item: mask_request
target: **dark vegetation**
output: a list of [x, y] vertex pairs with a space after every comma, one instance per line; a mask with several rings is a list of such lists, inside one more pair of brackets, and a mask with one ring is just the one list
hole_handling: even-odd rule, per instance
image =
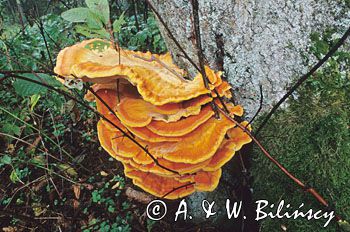
[[[289, 107], [276, 113], [259, 136], [260, 140], [275, 158], [299, 178], [318, 190], [323, 196], [331, 202], [331, 208], [335, 209], [344, 219], [349, 218], [350, 214], [349, 204], [350, 200], [350, 135], [349, 131], [350, 115], [350, 55], [349, 44], [339, 51], [310, 79], [297, 91], [289, 101]], [[294, 211], [304, 202], [304, 210], [312, 209], [317, 210], [323, 209], [320, 204], [301, 189], [297, 189], [295, 185], [266, 159], [259, 151], [255, 149], [254, 156], [254, 163], [252, 172], [255, 179], [254, 183], [255, 199], [266, 199], [275, 204], [282, 199], [294, 206]], [[324, 220], [314, 220], [308, 221], [307, 219], [289, 220], [267, 219], [262, 222], [262, 231], [281, 231], [285, 227], [289, 231], [319, 231], [337, 231], [341, 231], [337, 224], [333, 222], [327, 228], [323, 228]], [[313, 43], [311, 49], [312, 54], [320, 59], [336, 41], [338, 32], [333, 29], [329, 29], [322, 33], [314, 33], [311, 38]]]
[[[122, 167], [99, 146], [95, 126], [98, 119], [95, 115], [72, 101], [39, 85], [12, 78], [6, 78], [0, 73], [0, 230], [11, 231], [151, 231], [161, 231], [172, 227], [172, 225], [147, 220], [144, 214], [145, 206], [127, 198], [124, 191], [131, 184], [123, 176]], [[272, 155], [300, 178], [321, 192], [344, 218], [350, 218], [350, 184], [350, 137], [349, 133], [350, 111], [350, 53], [348, 47], [339, 52], [300, 89], [289, 102], [290, 108], [278, 111], [261, 132], [259, 138]], [[81, 90], [67, 88], [47, 74], [33, 75], [30, 70], [51, 70], [58, 52], [63, 48], [103, 32], [88, 30], [80, 24], [73, 24], [60, 18], [61, 13], [71, 8], [84, 5], [84, 1], [74, 0], [66, 1], [0, 0], [0, 70], [28, 70], [26, 77], [45, 82], [82, 99], [85, 93]], [[112, 20], [123, 19], [117, 34], [120, 45], [128, 49], [163, 53], [166, 49], [154, 17], [143, 1], [111, 1]], [[308, 195], [302, 192], [256, 149], [254, 156], [253, 174], [254, 178], [254, 195], [256, 199], [268, 199], [271, 203], [284, 199], [297, 207], [304, 202], [306, 208], [320, 209], [320, 205]], [[327, 229], [322, 229], [323, 221], [292, 220], [263, 220], [262, 231], [281, 231], [284, 227], [291, 231], [323, 231], [340, 231], [334, 220]], [[316, 33], [312, 36], [313, 46], [305, 58], [316, 56], [319, 60], [336, 40], [336, 30], [330, 29], [322, 33]], [[254, 124], [259, 126], [259, 119]]]
[[[121, 165], [113, 159], [99, 146], [95, 126], [98, 119], [95, 115], [72, 101], [44, 87], [26, 81], [7, 78], [0, 74], [0, 153], [0, 230], [11, 231], [117, 231], [147, 230], [154, 224], [143, 216], [144, 206], [134, 204], [127, 199], [124, 193], [129, 183], [125, 181]], [[29, 70], [29, 72], [23, 76], [55, 86], [81, 99], [85, 96], [84, 90], [69, 90], [48, 74], [33, 75], [30, 70], [40, 70], [51, 71], [57, 55], [62, 48], [94, 35], [85, 33], [76, 25], [62, 19], [60, 14], [70, 8], [85, 4], [83, 1], [25, 1], [21, 4], [14, 1], [0, 1], [0, 70]], [[118, 34], [121, 46], [133, 50], [151, 51], [160, 53], [165, 51], [165, 45], [160, 34], [154, 17], [142, 2], [125, 1], [118, 4], [113, 2], [111, 9], [114, 17], [124, 14], [124, 23]]]

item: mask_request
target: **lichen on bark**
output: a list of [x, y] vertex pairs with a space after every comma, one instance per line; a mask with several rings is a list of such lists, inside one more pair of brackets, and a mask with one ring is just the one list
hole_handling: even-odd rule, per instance
[[[338, 28], [341, 32], [350, 22], [350, 9], [348, 1], [312, 0], [276, 0], [270, 1], [248, 0], [243, 1], [223, 0], [199, 0], [200, 16], [200, 23], [203, 51], [206, 58], [211, 67], [223, 71], [235, 89], [235, 96], [238, 103], [244, 106], [248, 118], [252, 117], [259, 106], [259, 85], [262, 85], [264, 97], [263, 111], [270, 109], [275, 102], [282, 96], [295, 78], [307, 72], [309, 66], [316, 60], [311, 58], [307, 64], [302, 56], [308, 53], [310, 43], [310, 34], [314, 31], [320, 31], [329, 26]], [[191, 58], [197, 62], [197, 56], [191, 4], [190, 0], [151, 0], [152, 4], [156, 8], [171, 31]], [[162, 25], [161, 31], [166, 41], [168, 48], [172, 53], [177, 64], [194, 74], [194, 69], [169, 38]]]

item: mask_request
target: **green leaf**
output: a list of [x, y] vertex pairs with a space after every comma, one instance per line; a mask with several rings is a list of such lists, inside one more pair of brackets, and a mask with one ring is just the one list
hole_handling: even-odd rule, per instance
[[327, 53], [329, 49], [329, 44], [328, 46], [327, 42], [323, 41], [317, 41], [315, 44], [316, 48], [318, 53], [323, 54], [323, 55]]
[[92, 32], [96, 34], [96, 38], [97, 36], [102, 38], [110, 40], [108, 39], [110, 39], [110, 35], [105, 29], [102, 29], [98, 30], [91, 30]]
[[77, 7], [79, 8], [73, 8], [66, 11], [61, 14], [61, 17], [66, 20], [72, 22], [86, 22], [87, 18], [89, 14], [89, 9], [87, 8], [81, 7]]
[[113, 31], [119, 33], [121, 30], [123, 24], [125, 24], [126, 20], [125, 22], [124, 13], [126, 12], [123, 12], [119, 17], [119, 18], [114, 21], [113, 24]]
[[32, 163], [38, 165], [44, 166], [46, 164], [46, 160], [43, 156], [39, 155], [34, 157], [31, 159], [31, 161]]
[[45, 212], [45, 207], [44, 209], [40, 203], [35, 203], [37, 202], [33, 203], [32, 204], [32, 209], [34, 213], [35, 216], [37, 217], [41, 215]]
[[108, 206], [108, 211], [112, 213], [116, 212], [115, 211], [115, 208], [112, 206]]
[[84, 25], [76, 25], [75, 29], [77, 33], [81, 34], [86, 37], [89, 38], [96, 38], [98, 37], [110, 40], [110, 34], [104, 28], [102, 29], [91, 29], [88, 27]]
[[[40, 93], [44, 94], [47, 92], [47, 88], [44, 87], [38, 84], [30, 82], [25, 80], [19, 79], [17, 79], [13, 84], [13, 86], [17, 94], [23, 97], [25, 97]], [[38, 81], [40, 80], [35, 76], [32, 74], [25, 74], [21, 75], [24, 76], [30, 79]]]
[[97, 192], [99, 191], [95, 190], [92, 192], [92, 201], [95, 203], [99, 202], [101, 199], [101, 195]]
[[78, 174], [74, 168], [67, 164], [58, 164], [57, 167], [69, 175], [73, 177], [77, 177], [78, 175]]
[[10, 156], [6, 155], [4, 155], [1, 160], [1, 163], [6, 164], [11, 164], [12, 160], [12, 158]]
[[87, 26], [83, 25], [76, 25], [75, 28], [76, 32], [88, 38], [94, 38], [95, 36]]
[[16, 125], [8, 123], [7, 123], [3, 125], [1, 129], [2, 131], [2, 132], [13, 135], [19, 135], [21, 132], [20, 127], [19, 127]]
[[10, 180], [14, 183], [19, 182], [17, 181], [21, 181], [20, 180], [15, 169], [13, 169], [10, 175]]
[[103, 22], [99, 16], [95, 12], [91, 11], [89, 11], [88, 14], [88, 16], [86, 20], [88, 28], [91, 29], [103, 29]]
[[64, 103], [61, 109], [61, 114], [65, 114], [70, 113], [72, 112], [76, 104], [76, 102], [75, 101], [71, 99]]
[[108, 0], [85, 0], [85, 2], [89, 9], [100, 18], [105, 25], [108, 23], [110, 16], [110, 12]]
[[[19, 79], [18, 79], [13, 83], [13, 87], [15, 88], [16, 93], [22, 97], [25, 97], [41, 93], [41, 94], [45, 94], [47, 92], [47, 88], [38, 84], [30, 82], [25, 80]], [[48, 82], [44, 80], [48, 80], [48, 76], [49, 78], [53, 78], [49, 76], [44, 74], [38, 74], [26, 73], [21, 75], [32, 80], [39, 81], [48, 84]]]
[[30, 102], [31, 106], [30, 110], [33, 111], [34, 108], [38, 102], [41, 96], [39, 95], [41, 94], [35, 94], [31, 96], [31, 98]]
[[91, 42], [87, 44], [86, 44], [84, 48], [90, 50], [97, 50], [98, 52], [102, 52], [108, 48], [110, 47], [110, 43], [108, 42], [98, 40], [96, 41]]
[[[18, 79], [13, 83], [13, 87], [14, 87], [17, 94], [23, 97], [31, 96], [35, 94], [39, 94], [40, 92], [41, 96], [47, 92], [47, 88], [38, 84], [30, 82], [25, 80], [19, 79]], [[38, 74], [28, 73], [26, 74], [22, 74], [22, 76], [27, 78], [57, 87], [57, 86], [61, 86], [60, 82], [59, 82], [54, 78], [49, 75], [45, 74]]]

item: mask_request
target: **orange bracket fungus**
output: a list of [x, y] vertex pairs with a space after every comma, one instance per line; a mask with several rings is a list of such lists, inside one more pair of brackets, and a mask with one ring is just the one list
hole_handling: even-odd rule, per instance
[[[87, 92], [86, 100], [95, 101], [97, 109], [107, 120], [100, 119], [97, 125], [98, 136], [101, 146], [114, 158], [123, 163], [126, 176], [132, 179], [133, 183], [144, 190], [158, 197], [173, 199], [184, 197], [196, 191], [213, 191], [218, 185], [221, 175], [221, 169], [243, 145], [251, 142], [251, 138], [239, 127], [226, 116], [242, 116], [243, 108], [227, 101], [231, 96], [230, 85], [221, 79], [221, 72], [215, 72], [206, 66], [205, 70], [209, 85], [205, 87], [200, 72], [191, 80], [184, 79], [186, 72], [175, 65], [172, 60], [170, 54], [160, 55], [123, 50], [118, 51], [113, 48], [109, 42], [98, 39], [91, 39], [64, 49], [58, 54], [55, 73], [68, 79], [75, 79], [95, 83], [92, 87], [93, 92]], [[220, 117], [216, 118], [210, 104], [213, 100], [221, 109], [224, 103], [229, 114], [218, 113]], [[125, 138], [119, 128], [130, 134], [133, 139]], [[241, 125], [251, 129], [247, 122], [242, 122]]]

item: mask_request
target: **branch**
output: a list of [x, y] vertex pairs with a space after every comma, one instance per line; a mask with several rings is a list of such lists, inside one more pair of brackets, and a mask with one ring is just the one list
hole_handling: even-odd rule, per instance
[[35, 10], [36, 10], [35, 14], [36, 13], [38, 17], [38, 19], [33, 18], [33, 19], [36, 23], [39, 29], [41, 35], [43, 39], [47, 53], [48, 53], [49, 59], [51, 66], [52, 70], [54, 67], [53, 59], [52, 59], [50, 51], [47, 40], [45, 35], [43, 22], [42, 21], [39, 15], [37, 5], [35, 5]]
[[170, 194], [182, 188], [183, 188], [196, 184], [194, 182], [190, 182], [190, 183], [185, 184], [181, 186], [175, 188], [167, 193], [160, 198], [164, 198]]
[[[36, 75], [38, 74], [36, 73], [44, 73], [57, 76], [58, 77], [62, 79], [64, 79], [64, 77], [56, 74], [50, 71], [37, 71], [39, 72], [29, 71], [18, 70], [12, 71], [4, 70], [0, 70], [0, 73], [7, 75], [4, 77], [9, 76], [15, 77], [29, 81], [43, 86], [59, 93], [73, 100], [74, 100], [80, 104], [108, 122], [117, 129], [122, 132], [122, 134], [128, 138], [132, 141], [150, 156], [155, 163], [157, 165], [165, 170], [169, 171], [173, 173], [181, 176], [181, 174], [180, 173], [176, 171], [166, 167], [160, 164], [156, 158], [148, 151], [148, 149], [135, 140], [132, 134], [130, 135], [112, 122], [103, 115], [101, 114], [95, 109], [91, 107], [83, 101], [81, 101], [61, 90], [47, 84], [37, 81], [13, 74], [14, 73], [32, 73]], [[111, 113], [117, 117], [114, 111], [107, 105], [105, 101], [95, 94], [93, 90], [89, 87], [88, 89], [108, 108]], [[85, 89], [88, 86], [84, 85]]]
[[[198, 1], [196, 0], [191, 0], [194, 21], [195, 35], [196, 41], [197, 53], [200, 69], [199, 71], [201, 74], [205, 88], [209, 90], [210, 90], [209, 85], [209, 80], [206, 74], [204, 64], [204, 57], [202, 47], [200, 31], [199, 18], [199, 8]], [[218, 110], [218, 107], [214, 101], [213, 100], [210, 104], [215, 114], [215, 118], [218, 119], [220, 118]], [[226, 106], [225, 105], [215, 88], [214, 89], [214, 90], [220, 100], [220, 101], [224, 106], [225, 110], [227, 110]], [[212, 99], [212, 96], [210, 92], [209, 95]]]
[[41, 223], [36, 220], [35, 219], [35, 218], [22, 214], [20, 214], [17, 212], [11, 211], [0, 209], [0, 214], [3, 215], [15, 218], [27, 223], [36, 225], [37, 226], [44, 230], [42, 231], [47, 231], [48, 228]]
[[88, 109], [95, 113], [95, 114], [109, 123], [117, 129], [126, 137], [131, 140], [139, 147], [149, 156], [150, 156], [155, 163], [160, 167], [168, 171], [178, 175], [182, 175], [180, 173], [176, 171], [166, 167], [160, 164], [156, 158], [149, 152], [147, 148], [146, 148], [141, 144], [137, 141], [130, 135], [122, 129], [117, 125], [100, 113], [95, 109], [84, 102], [72, 96], [64, 91], [60, 89], [56, 89], [56, 88], [47, 84], [21, 76], [16, 75], [14, 74], [8, 73], [6, 74], [12, 77], [20, 79], [41, 85], [56, 92], [65, 96], [68, 98], [73, 100], [80, 104], [87, 109]]
[[262, 85], [259, 86], [260, 96], [260, 100], [259, 107], [254, 116], [253, 117], [246, 126], [246, 127], [252, 123], [255, 119], [262, 109], [263, 100], [263, 96]]
[[[261, 144], [252, 134], [245, 126], [243, 126], [235, 120], [229, 115], [225, 113], [222, 109], [218, 109], [230, 120], [234, 123], [249, 136], [269, 160], [273, 162], [277, 167], [291, 179], [299, 186], [307, 192], [314, 196], [315, 199], [324, 206], [328, 208], [329, 206], [328, 202], [313, 188], [305, 184], [288, 171], [286, 168], [270, 155], [267, 151]], [[335, 215], [337, 221], [341, 220], [341, 216]]]
[[168, 33], [169, 36], [173, 41], [178, 48], [183, 54], [188, 61], [200, 72], [200, 69], [196, 64], [188, 55], [182, 47], [178, 41], [172, 33], [171, 31], [165, 22], [162, 18], [159, 13], [154, 7], [149, 0], [145, 0], [148, 5], [157, 17], [158, 19], [161, 23], [165, 29]]
[[203, 81], [206, 88], [209, 89], [209, 81], [206, 75], [205, 71], [204, 62], [204, 58], [201, 40], [200, 26], [199, 19], [199, 7], [198, 0], [191, 0], [193, 17], [194, 23], [195, 33], [196, 45], [197, 49], [197, 53], [199, 64], [200, 71], [202, 75]]

